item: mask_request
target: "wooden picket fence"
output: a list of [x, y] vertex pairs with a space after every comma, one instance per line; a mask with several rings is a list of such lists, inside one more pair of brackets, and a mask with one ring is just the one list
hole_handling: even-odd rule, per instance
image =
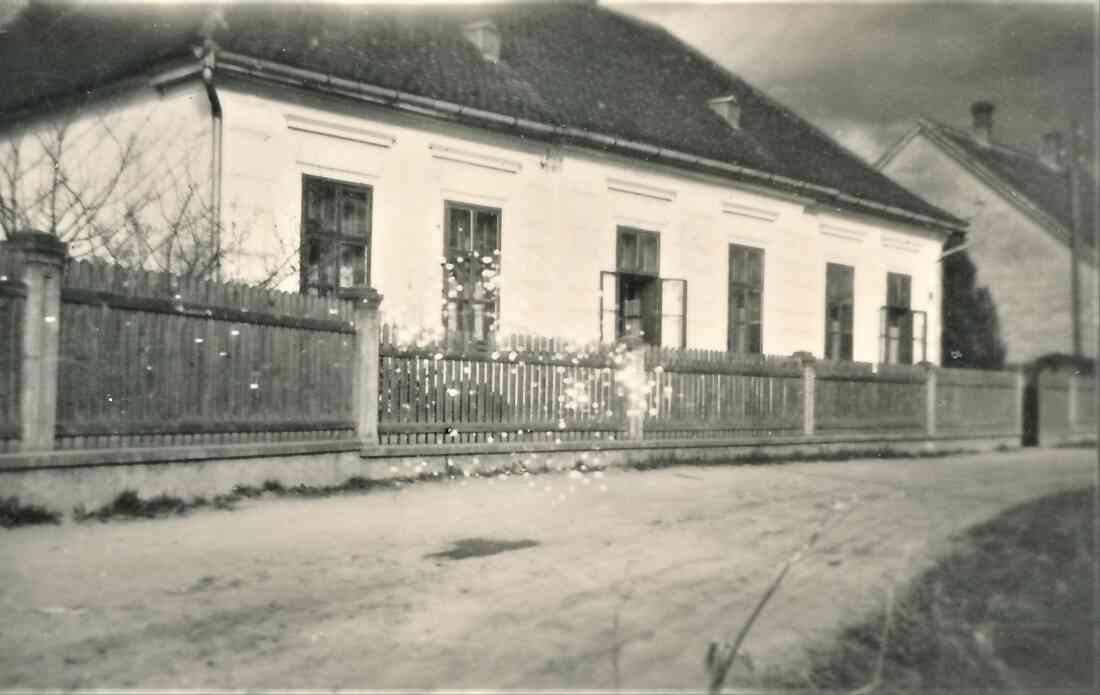
[[795, 358], [757, 355], [740, 355], [718, 351], [661, 349], [653, 348], [646, 355], [649, 384], [644, 436], [648, 439], [736, 438], [800, 434], [803, 426], [803, 386], [800, 362]]
[[101, 262], [83, 260], [67, 263], [63, 277], [57, 432], [58, 449], [272, 441], [351, 436], [351, 389], [355, 332], [347, 302], [255, 288], [235, 283], [190, 280], [165, 273], [129, 270]]
[[[706, 351], [587, 345], [540, 336], [498, 336], [489, 344], [460, 344], [436, 337], [404, 333], [392, 324], [378, 327], [374, 304], [280, 292], [229, 282], [201, 281], [80, 259], [63, 265], [60, 305], [43, 321], [59, 321], [56, 422], [37, 429], [57, 449], [92, 449], [364, 438], [362, 443], [396, 447], [477, 444], [500, 450], [518, 443], [583, 443], [594, 448], [619, 439], [740, 441], [803, 435], [1011, 436], [1020, 434], [1021, 380], [1017, 374], [880, 365]], [[20, 395], [25, 371], [42, 362], [25, 361], [20, 330], [28, 322], [26, 292], [13, 258], [0, 252], [0, 454], [18, 451], [21, 433], [39, 422], [21, 410]], [[1053, 420], [1069, 410], [1069, 382], [1056, 375], [1044, 382], [1043, 397], [1050, 427], [1069, 427]], [[1096, 421], [1095, 405], [1078, 380], [1074, 418]], [[378, 362], [359, 342], [378, 339]]]
[[816, 430], [822, 433], [835, 433], [844, 431], [913, 433], [925, 431], [925, 371], [922, 367], [898, 365], [879, 365], [876, 371], [870, 363], [822, 361], [816, 363], [815, 404]]
[[984, 370], [945, 369], [937, 372], [936, 404], [935, 411], [937, 432], [948, 434], [959, 434], [973, 431], [994, 432], [1009, 434], [1017, 433], [1021, 425], [1019, 409], [1018, 379], [1015, 373]]
[[616, 384], [610, 354], [568, 345], [567, 341], [537, 336], [510, 336], [498, 338], [488, 345], [448, 345], [444, 342], [401, 340], [397, 328], [389, 324], [381, 330], [379, 409], [379, 436], [381, 445], [416, 444], [554, 442], [600, 439], [612, 440], [625, 429], [624, 400], [621, 387]]

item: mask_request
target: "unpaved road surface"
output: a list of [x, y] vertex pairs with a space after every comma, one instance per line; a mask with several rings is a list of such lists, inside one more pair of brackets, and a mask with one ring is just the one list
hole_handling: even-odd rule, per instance
[[[879, 605], [889, 584], [910, 578], [951, 547], [952, 535], [1015, 504], [1049, 493], [1089, 486], [1095, 471], [1095, 453], [1085, 450], [1030, 451], [937, 459], [715, 467], [680, 467], [648, 472], [608, 470], [601, 478], [564, 475], [420, 484], [405, 489], [315, 500], [265, 499], [248, 502], [235, 511], [202, 511], [184, 518], [0, 530], [0, 688], [705, 688], [704, 652], [711, 639], [731, 639], [781, 564], [823, 523], [827, 525], [817, 545], [790, 573], [745, 643], [759, 673], [766, 666], [797, 664], [806, 645]], [[512, 541], [518, 547], [491, 555], [460, 557], [479, 544], [452, 545], [467, 538]], [[727, 683], [752, 686], [755, 675], [740, 665]]]

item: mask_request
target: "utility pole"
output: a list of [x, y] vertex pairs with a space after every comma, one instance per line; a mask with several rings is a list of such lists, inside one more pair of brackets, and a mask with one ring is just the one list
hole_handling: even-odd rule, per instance
[[1079, 272], [1082, 238], [1085, 232], [1082, 228], [1082, 216], [1080, 194], [1080, 178], [1078, 156], [1078, 119], [1072, 118], [1070, 126], [1070, 138], [1068, 164], [1068, 171], [1072, 212], [1071, 249], [1071, 300], [1073, 343], [1073, 354], [1076, 359], [1082, 357], [1082, 322]]

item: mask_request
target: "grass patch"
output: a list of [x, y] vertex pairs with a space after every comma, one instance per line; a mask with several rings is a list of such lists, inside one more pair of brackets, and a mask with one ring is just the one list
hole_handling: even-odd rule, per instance
[[769, 454], [762, 450], [755, 450], [746, 456], [727, 460], [705, 459], [661, 459], [623, 464], [623, 468], [641, 471], [655, 470], [684, 465], [708, 467], [806, 462], [842, 462], [872, 458], [887, 459], [928, 459], [949, 457], [969, 453], [964, 449], [910, 452], [883, 447], [876, 449], [860, 449], [812, 452], [800, 452], [776, 454]]
[[[132, 490], [122, 492], [109, 505], [90, 511], [78, 506], [72, 513], [76, 521], [106, 521], [114, 519], [149, 519], [183, 515], [195, 509], [207, 507], [231, 511], [239, 501], [267, 496], [309, 498], [320, 498], [343, 494], [362, 493], [382, 489], [397, 489], [419, 482], [535, 475], [573, 471], [588, 473], [605, 468], [590, 465], [579, 459], [571, 466], [563, 466], [528, 468], [521, 460], [493, 468], [485, 468], [475, 465], [463, 468], [447, 459], [441, 471], [421, 470], [414, 475], [397, 476], [385, 479], [376, 479], [354, 476], [339, 484], [318, 486], [306, 485], [287, 486], [277, 480], [268, 480], [259, 485], [237, 485], [228, 493], [211, 498], [195, 497], [189, 500], [166, 495], [145, 499]], [[729, 460], [694, 459], [690, 460], [663, 459], [623, 464], [620, 468], [644, 471], [687, 465], [712, 467], [765, 464], [806, 461], [845, 461], [866, 458], [940, 458], [957, 454], [963, 451], [903, 452], [888, 448], [874, 450], [860, 450], [808, 453], [770, 454], [758, 450], [746, 457]]]
[[895, 599], [888, 633], [883, 637], [887, 609], [880, 610], [867, 621], [845, 629], [834, 643], [811, 651], [810, 665], [801, 673], [772, 673], [766, 678], [772, 688], [850, 690], [872, 683], [885, 692], [981, 689], [1028, 691], [1055, 689], [1090, 689], [1094, 654], [1090, 620], [1093, 613], [1090, 581], [1096, 559], [1093, 555], [1091, 489], [1055, 494], [1014, 508], [966, 533], [962, 547], [915, 580], [908, 591]]
[[174, 496], [162, 495], [146, 499], [141, 497], [133, 490], [126, 490], [121, 493], [109, 504], [89, 512], [80, 507], [74, 509], [73, 514], [75, 521], [105, 521], [116, 518], [131, 519], [145, 519], [181, 515], [195, 508], [208, 506], [209, 502], [203, 497], [196, 497], [189, 501]]
[[42, 524], [56, 524], [60, 522], [61, 515], [38, 505], [20, 503], [18, 497], [0, 498], [0, 527], [9, 528]]

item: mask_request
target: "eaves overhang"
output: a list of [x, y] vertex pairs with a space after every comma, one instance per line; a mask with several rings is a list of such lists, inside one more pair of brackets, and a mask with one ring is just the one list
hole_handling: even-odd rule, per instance
[[955, 218], [941, 219], [846, 193], [837, 189], [710, 158], [580, 128], [550, 124], [488, 111], [459, 104], [236, 53], [218, 50], [215, 69], [238, 77], [300, 89], [326, 95], [352, 99], [441, 119], [467, 122], [491, 129], [521, 133], [525, 136], [556, 142], [566, 142], [594, 149], [618, 151], [634, 158], [662, 161], [677, 167], [719, 174], [725, 178], [808, 197], [820, 204], [841, 210], [852, 209], [894, 221], [901, 221], [932, 229], [944, 234], [965, 230], [966, 222]]

